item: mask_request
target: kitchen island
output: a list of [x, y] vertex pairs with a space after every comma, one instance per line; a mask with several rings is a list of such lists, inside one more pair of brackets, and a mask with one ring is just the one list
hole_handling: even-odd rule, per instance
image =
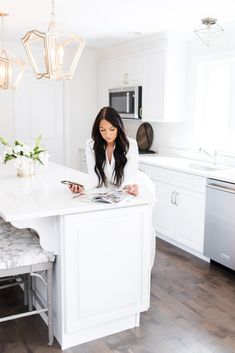
[[[138, 326], [140, 313], [148, 309], [150, 296], [151, 216], [151, 210], [152, 196], [144, 186], [140, 186], [140, 195], [116, 204], [107, 204], [81, 200], [73, 195], [66, 186], [60, 183], [61, 180], [72, 180], [88, 186], [89, 180], [88, 175], [50, 162], [46, 170], [37, 170], [35, 176], [22, 178], [16, 176], [16, 171], [12, 165], [0, 165], [0, 216], [20, 228], [29, 227], [35, 229], [39, 234], [41, 246], [45, 249], [54, 252], [57, 256], [55, 264], [54, 289], [54, 334], [63, 349], [130, 328]], [[43, 299], [45, 294], [39, 283], [36, 283], [37, 295]]]

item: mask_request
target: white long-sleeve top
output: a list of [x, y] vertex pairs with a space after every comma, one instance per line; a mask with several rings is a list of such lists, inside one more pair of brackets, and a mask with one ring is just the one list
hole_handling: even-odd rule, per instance
[[[139, 160], [138, 148], [136, 140], [132, 139], [133, 138], [128, 138], [129, 144], [129, 148], [127, 154], [126, 153], [127, 162], [124, 168], [124, 178], [121, 186], [137, 183], [138, 175], [138, 158]], [[90, 177], [90, 187], [97, 187], [99, 182], [98, 177], [94, 170], [95, 164], [95, 158], [93, 146], [95, 142], [90, 138], [86, 143], [86, 159], [87, 163], [88, 173]], [[106, 176], [109, 185], [113, 185], [113, 174], [115, 163], [114, 155], [113, 154], [110, 163], [106, 151], [106, 159], [104, 168], [104, 172]]]

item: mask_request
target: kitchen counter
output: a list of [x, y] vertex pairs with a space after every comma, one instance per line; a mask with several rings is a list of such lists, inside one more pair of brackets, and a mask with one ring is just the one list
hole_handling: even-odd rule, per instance
[[[63, 349], [127, 329], [135, 327], [139, 325], [140, 312], [148, 310], [150, 299], [151, 245], [151, 196], [143, 187], [138, 197], [134, 197], [130, 200], [116, 204], [94, 203], [90, 201], [83, 201], [73, 195], [67, 187], [59, 182], [63, 180], [70, 180], [79, 182], [89, 188], [89, 175], [51, 162], [46, 170], [38, 169], [35, 176], [29, 177], [17, 177], [15, 167], [10, 164], [0, 166], [0, 216], [20, 228], [33, 228], [38, 232], [41, 246], [45, 249], [52, 251], [57, 255], [54, 270], [54, 334]], [[44, 298], [46, 294], [36, 281], [36, 290], [39, 297]]]
[[159, 167], [173, 170], [189, 174], [201, 176], [203, 177], [226, 181], [228, 182], [235, 183], [235, 168], [223, 165], [209, 163], [196, 160], [174, 157], [154, 156], [148, 156], [140, 156], [139, 161], [142, 164], [146, 164]]
[[[114, 205], [102, 203], [80, 202], [79, 198], [74, 198], [67, 186], [61, 183], [61, 180], [70, 180], [80, 183], [89, 189], [89, 178], [87, 174], [55, 163], [49, 163], [47, 169], [38, 168], [34, 177], [16, 177], [16, 170], [12, 164], [4, 165], [0, 165], [0, 181], [1, 179], [0, 196], [1, 204], [0, 211], [0, 215], [6, 220], [10, 222], [43, 217], [63, 215], [68, 214], [88, 212], [114, 208], [123, 207], [123, 203]], [[125, 207], [136, 205], [145, 204], [150, 202], [151, 196], [147, 189], [141, 189], [140, 195], [136, 198], [133, 198], [126, 203]]]

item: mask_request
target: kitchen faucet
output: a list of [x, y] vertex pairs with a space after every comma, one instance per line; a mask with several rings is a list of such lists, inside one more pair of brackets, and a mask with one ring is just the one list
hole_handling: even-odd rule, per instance
[[212, 158], [213, 162], [213, 164], [216, 164], [217, 150], [214, 150], [213, 154], [211, 153], [210, 153], [206, 150], [201, 147], [199, 148], [199, 152], [200, 152], [205, 154], [211, 158]]

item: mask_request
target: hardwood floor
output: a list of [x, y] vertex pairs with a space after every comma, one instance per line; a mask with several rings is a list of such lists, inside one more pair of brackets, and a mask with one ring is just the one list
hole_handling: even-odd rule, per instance
[[[157, 250], [154, 267], [152, 273], [151, 304], [149, 311], [141, 314], [141, 324], [139, 328], [129, 330], [100, 339], [65, 350], [64, 353], [228, 353], [235, 352], [235, 273], [198, 259], [183, 251], [160, 240], [157, 240]], [[62, 352], [57, 342], [51, 347], [47, 347], [47, 328], [40, 317], [36, 316], [0, 324], [0, 353], [57, 353]], [[18, 308], [22, 294], [15, 289], [6, 289], [0, 293], [0, 315], [10, 310], [10, 307]]]

